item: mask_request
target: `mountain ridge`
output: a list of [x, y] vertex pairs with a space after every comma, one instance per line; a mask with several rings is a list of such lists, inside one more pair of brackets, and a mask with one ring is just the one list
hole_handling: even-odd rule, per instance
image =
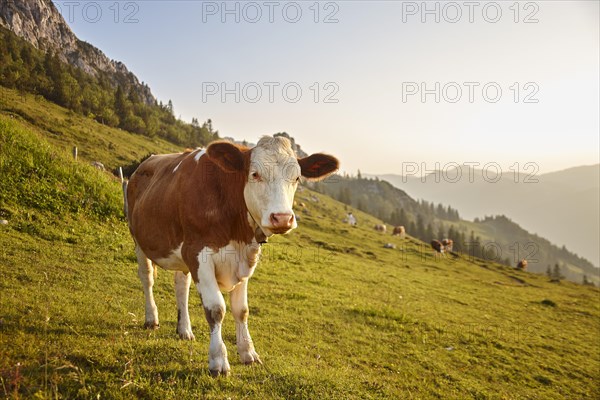
[[3, 0], [0, 4], [0, 26], [5, 27], [40, 50], [53, 52], [64, 62], [79, 68], [88, 74], [94, 76], [101, 72], [108, 74], [114, 86], [122, 85], [134, 90], [135, 92], [145, 104], [155, 104], [156, 100], [147, 84], [140, 82], [136, 75], [129, 71], [123, 63], [109, 58], [101, 50], [90, 44], [77, 38], [51, 0]]
[[[436, 180], [436, 172], [422, 178], [392, 174], [377, 175], [380, 179], [385, 179], [395, 186], [410, 193], [416, 198], [425, 199], [429, 201], [449, 203], [458, 209], [463, 217], [472, 220], [489, 215], [503, 214], [518, 222], [528, 230], [535, 232], [560, 245], [566, 245], [580, 255], [590, 260], [597, 268], [600, 263], [600, 252], [597, 247], [600, 240], [598, 223], [600, 203], [600, 164], [577, 166], [530, 177], [530, 182], [525, 181], [526, 175], [517, 175], [518, 183], [514, 182], [515, 175], [504, 176], [497, 182], [486, 181], [482, 177], [482, 170], [475, 170], [473, 174], [476, 178], [471, 182], [464, 176], [460, 182], [453, 182], [443, 178]], [[452, 176], [446, 171], [446, 176]]]

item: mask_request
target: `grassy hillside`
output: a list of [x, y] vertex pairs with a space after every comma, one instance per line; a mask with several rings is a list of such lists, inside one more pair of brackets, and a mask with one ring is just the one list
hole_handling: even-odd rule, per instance
[[[454, 240], [455, 248], [462, 252], [473, 254], [486, 259], [515, 267], [523, 257], [529, 261], [528, 269], [532, 272], [544, 274], [549, 266], [553, 266], [558, 263], [564, 276], [574, 282], [581, 283], [584, 276], [596, 285], [600, 285], [600, 271], [588, 260], [573, 253], [565, 247], [558, 247], [546, 239], [524, 229], [515, 222], [501, 215], [483, 218], [479, 221], [472, 222], [460, 218], [457, 211], [440, 204], [436, 205], [423, 200], [417, 202], [404, 191], [379, 178], [337, 177], [326, 185], [318, 183], [313, 185], [314, 189], [396, 225], [404, 225], [409, 233], [427, 242], [435, 238], [449, 237]], [[557, 223], [554, 217], [550, 221]], [[471, 240], [471, 231], [474, 235]], [[443, 235], [438, 232], [443, 231]]]
[[[0, 231], [0, 395], [9, 398], [279, 398], [283, 399], [358, 398], [538, 398], [549, 399], [600, 397], [600, 291], [567, 282], [549, 283], [545, 278], [480, 260], [457, 257], [435, 259], [427, 247], [410, 237], [404, 240], [373, 232], [374, 218], [355, 210], [361, 226], [354, 228], [341, 224], [345, 206], [325, 196], [302, 190], [296, 200], [306, 203], [306, 210], [299, 210], [299, 228], [289, 235], [272, 239], [265, 245], [263, 259], [250, 283], [250, 329], [264, 366], [241, 366], [235, 351], [235, 330], [230, 312], [226, 316], [224, 333], [233, 373], [229, 379], [211, 379], [207, 370], [208, 330], [196, 292], [189, 297], [196, 342], [184, 342], [176, 339], [176, 311], [171, 272], [160, 271], [154, 291], [161, 318], [159, 331], [142, 330], [144, 306], [132, 244], [122, 217], [120, 185], [112, 176], [95, 171], [83, 161], [75, 163], [54, 136], [18, 118], [0, 114], [0, 218], [9, 221]], [[63, 140], [68, 144], [84, 121], [72, 116], [71, 130], [63, 126]], [[139, 154], [161, 143], [145, 143]], [[395, 250], [382, 248], [387, 241], [396, 244]], [[126, 136], [114, 143], [125, 147]]]
[[91, 118], [86, 118], [46, 100], [40, 96], [23, 93], [0, 86], [0, 115], [12, 116], [23, 122], [26, 126], [40, 135], [55, 147], [70, 152], [73, 146], [77, 146], [79, 157], [89, 162], [94, 161], [101, 161], [109, 170], [141, 158], [150, 153], [172, 152], [180, 151], [178, 146], [159, 138], [151, 139], [147, 137], [133, 134], [117, 128], [112, 128], [99, 123]]

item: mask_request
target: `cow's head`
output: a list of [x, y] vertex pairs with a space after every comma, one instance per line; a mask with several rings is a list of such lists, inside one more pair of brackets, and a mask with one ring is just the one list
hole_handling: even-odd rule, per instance
[[311, 180], [318, 180], [323, 179], [337, 170], [339, 165], [338, 160], [332, 156], [319, 153], [303, 158], [298, 159], [292, 149], [290, 141], [285, 137], [262, 137], [256, 146], [248, 151], [228, 142], [217, 142], [208, 146], [207, 151], [208, 156], [224, 171], [232, 173], [243, 173], [246, 177], [246, 182], [243, 193], [245, 202], [251, 217], [266, 236], [285, 233], [297, 227], [296, 219], [292, 208], [294, 196], [301, 176]]

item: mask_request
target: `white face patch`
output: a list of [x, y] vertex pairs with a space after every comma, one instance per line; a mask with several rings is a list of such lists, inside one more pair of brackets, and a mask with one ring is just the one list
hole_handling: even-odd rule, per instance
[[272, 214], [285, 216], [287, 220], [293, 219], [289, 230], [296, 228], [297, 224], [292, 209], [293, 201], [301, 173], [301, 170], [294, 153], [287, 142], [271, 138], [262, 138], [256, 147], [252, 149], [248, 180], [244, 189], [244, 198], [249, 211], [253, 218], [267, 236], [273, 234], [275, 229], [281, 231], [281, 228], [274, 227], [271, 217]]

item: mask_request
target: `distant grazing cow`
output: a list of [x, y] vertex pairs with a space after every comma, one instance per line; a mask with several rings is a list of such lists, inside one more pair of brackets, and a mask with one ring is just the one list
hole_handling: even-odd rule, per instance
[[525, 271], [527, 268], [528, 263], [526, 259], [523, 259], [519, 261], [517, 265], [517, 269]]
[[357, 221], [353, 214], [350, 212], [345, 219], [348, 224], [352, 226], [357, 226]]
[[248, 328], [247, 284], [258, 262], [261, 246], [272, 234], [284, 234], [297, 227], [296, 219], [292, 209], [293, 198], [301, 175], [312, 181], [322, 179], [338, 169], [338, 159], [323, 153], [297, 159], [287, 138], [263, 137], [253, 149], [226, 142], [212, 142], [206, 149], [174, 154], [152, 156], [141, 164], [131, 178], [127, 190], [129, 228], [134, 239], [139, 267], [138, 274], [141, 280], [146, 300], [145, 327], [155, 330], [159, 325], [158, 313], [153, 294], [153, 263], [166, 269], [175, 271], [175, 289], [178, 312], [177, 332], [182, 339], [194, 340], [188, 310], [188, 295], [192, 278], [201, 297], [206, 318], [210, 327], [209, 370], [213, 376], [227, 375], [230, 370], [226, 348], [222, 340], [221, 329], [225, 314], [225, 302], [221, 291], [230, 293], [231, 306], [236, 327], [237, 348], [242, 362], [248, 364], [261, 361], [255, 350]]
[[453, 241], [454, 240], [445, 238], [446, 239], [443, 239], [441, 243], [442, 243], [445, 252], [452, 252], [453, 250]]
[[385, 233], [387, 229], [385, 224], [376, 224], [374, 227], [374, 229], [378, 232]]
[[400, 236], [400, 238], [404, 238], [405, 236], [405, 227], [403, 226], [395, 226], [392, 234], [394, 236]]
[[435, 239], [431, 241], [431, 246], [435, 252], [434, 254], [437, 254], [444, 255], [444, 247], [442, 243], [438, 240], [435, 240]]

